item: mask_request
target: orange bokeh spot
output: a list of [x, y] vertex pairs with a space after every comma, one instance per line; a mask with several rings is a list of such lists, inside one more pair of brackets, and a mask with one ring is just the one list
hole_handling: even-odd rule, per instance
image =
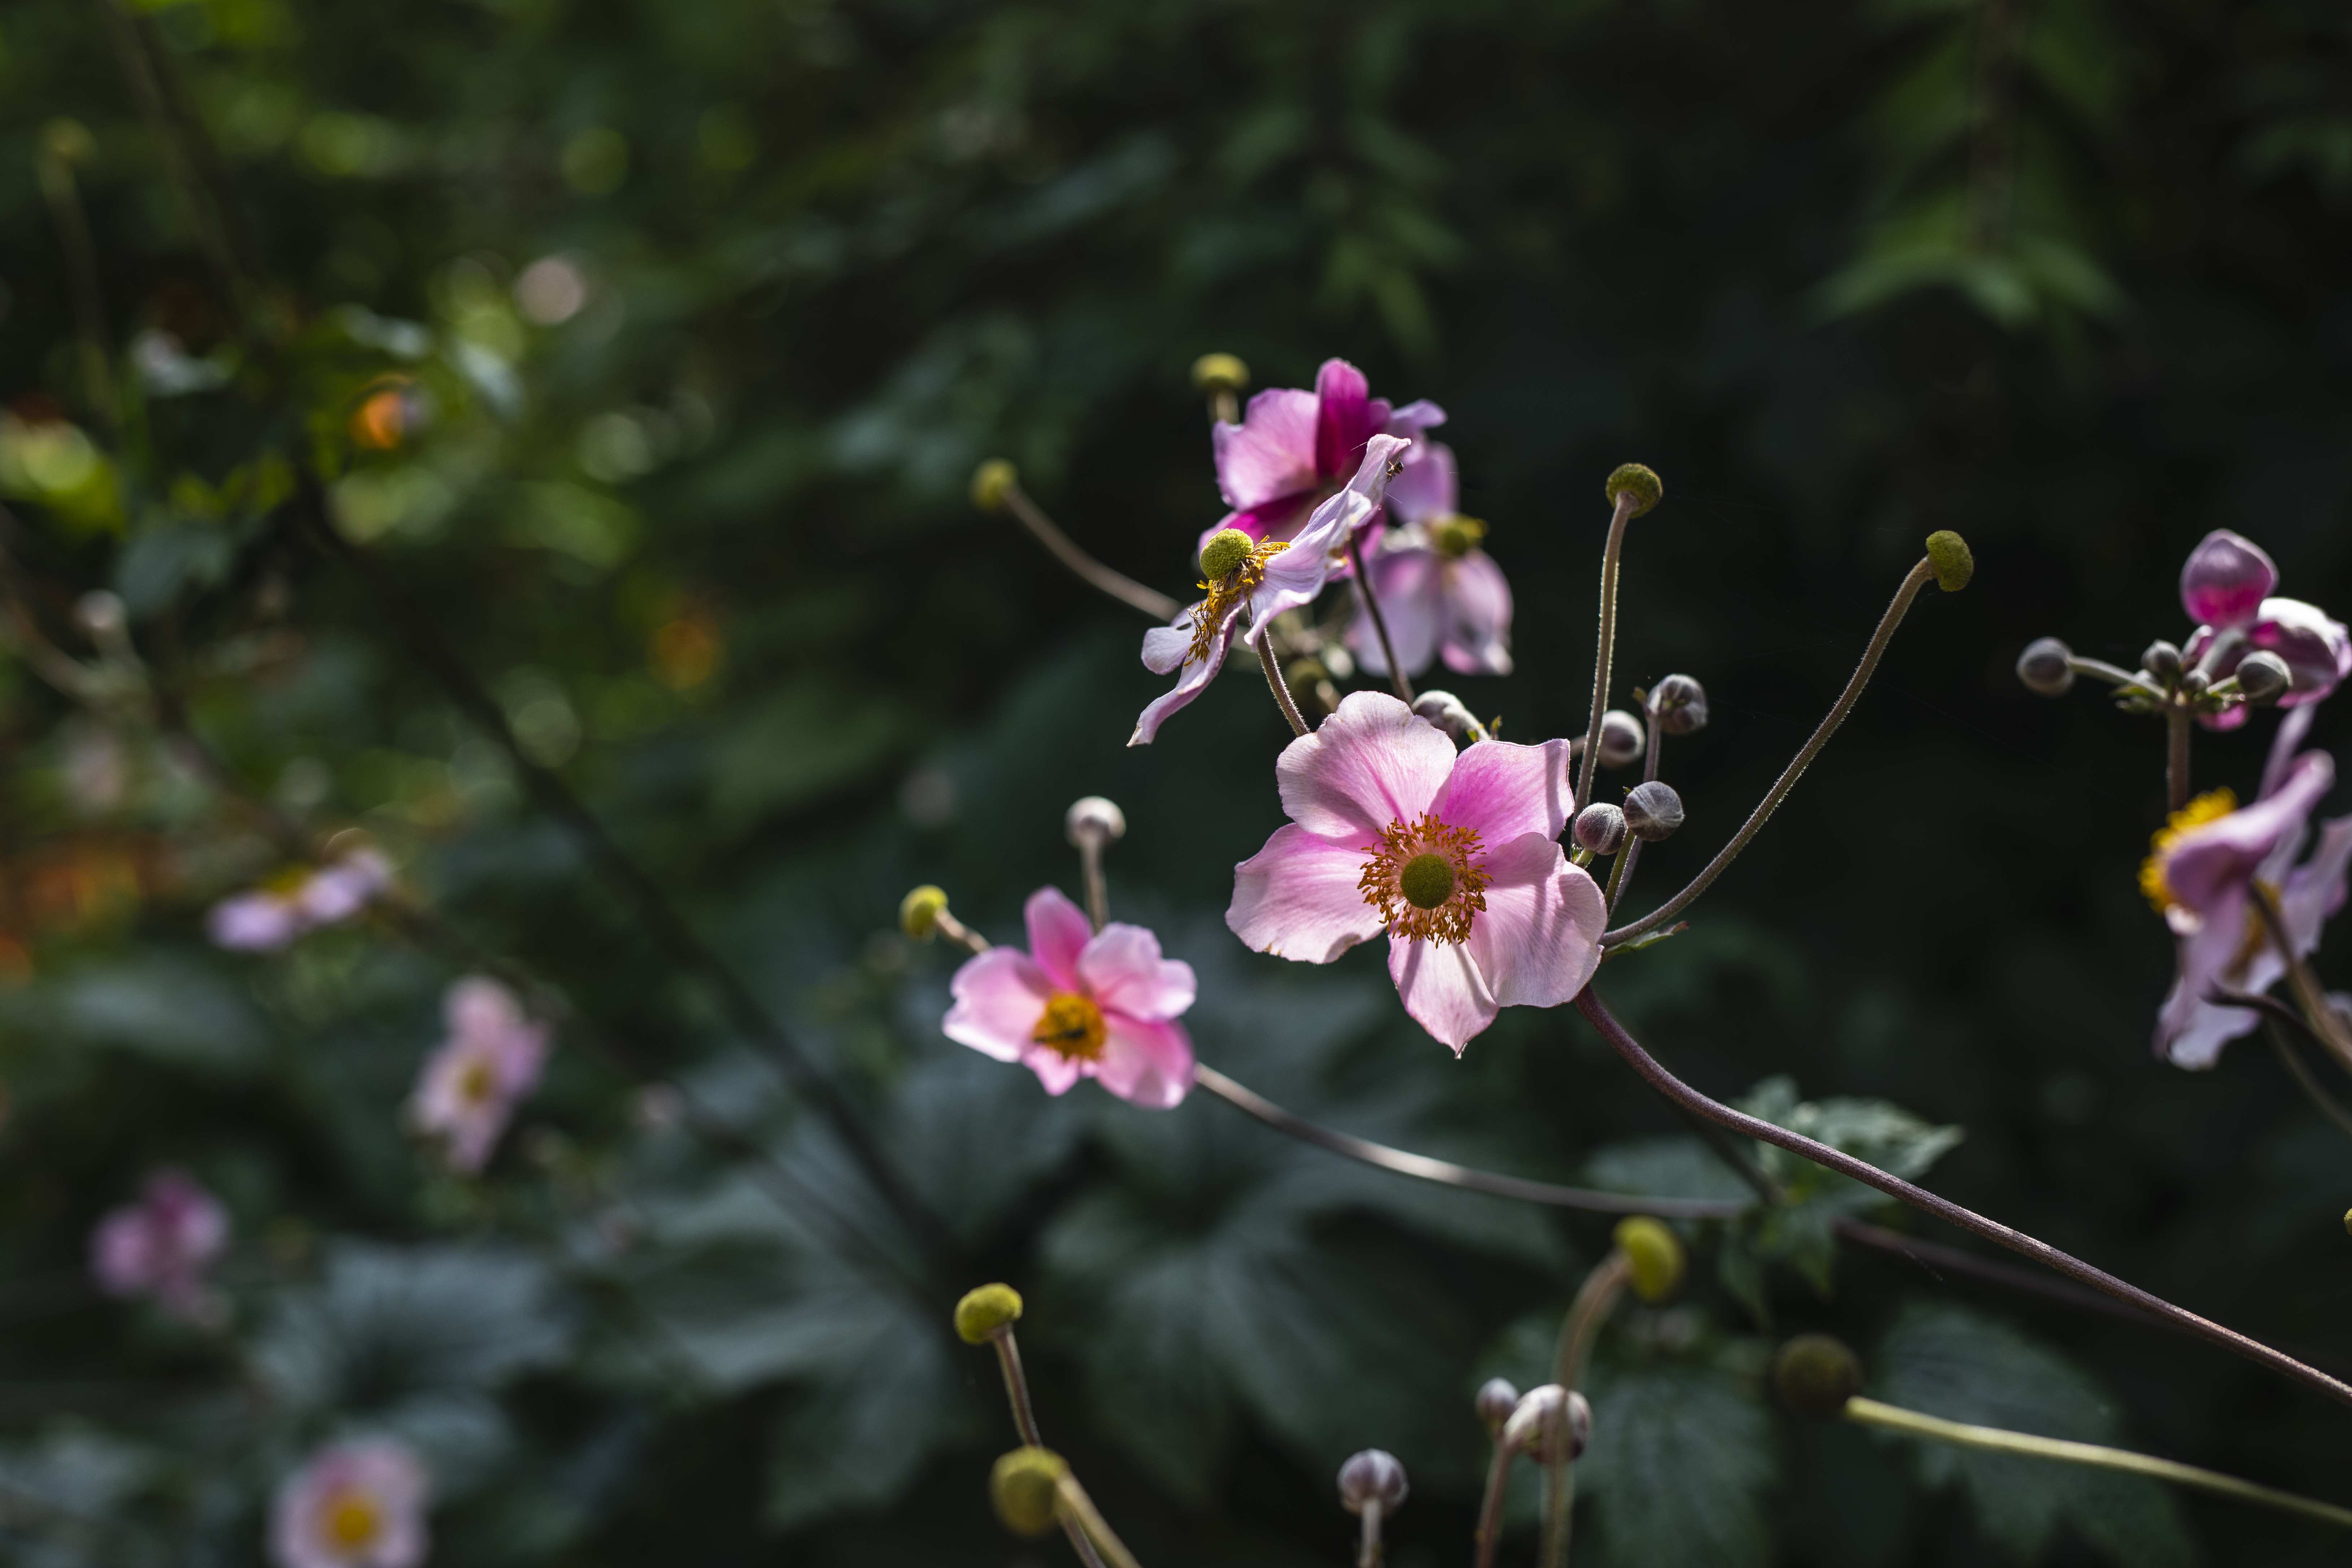
[[673, 689], [683, 690], [700, 685], [714, 674], [723, 656], [723, 646], [715, 626], [705, 616], [691, 612], [667, 622], [655, 632], [651, 644], [649, 661], [657, 679]]
[[356, 445], [379, 450], [389, 450], [398, 447], [411, 422], [406, 394], [397, 386], [382, 388], [363, 400], [350, 420], [350, 433]]

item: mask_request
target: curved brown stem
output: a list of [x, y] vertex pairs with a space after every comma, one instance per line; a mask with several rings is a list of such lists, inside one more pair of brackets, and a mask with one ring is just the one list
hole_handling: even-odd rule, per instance
[[1279, 670], [1272, 647], [1273, 633], [1269, 626], [1256, 640], [1256, 652], [1268, 686], [1273, 696], [1296, 737], [1302, 737], [1308, 733], [1308, 728]]
[[1093, 587], [1164, 625], [1173, 619], [1182, 608], [1176, 601], [1103, 564], [1075, 543], [1016, 484], [1007, 488], [1003, 498], [1008, 510], [1068, 570]]
[[1398, 662], [1385, 619], [1369, 579], [1360, 542], [1351, 531], [1347, 547], [1352, 567], [1356, 590], [1371, 622], [1396, 695], [1410, 706], [1415, 700], [1414, 691], [1408, 676]]

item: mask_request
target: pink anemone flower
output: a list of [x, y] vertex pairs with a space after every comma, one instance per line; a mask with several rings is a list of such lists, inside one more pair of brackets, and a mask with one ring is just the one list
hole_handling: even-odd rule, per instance
[[[1408, 675], [1419, 676], [1439, 657], [1455, 673], [1505, 675], [1513, 669], [1508, 646], [1513, 600], [1500, 567], [1479, 547], [1486, 524], [1458, 514], [1455, 465], [1449, 447], [1422, 442], [1386, 491], [1386, 510], [1402, 525], [1388, 531], [1365, 569], [1397, 657]], [[1372, 675], [1388, 674], [1383, 649], [1368, 614], [1360, 608], [1346, 636], [1359, 663]]]
[[[2271, 596], [2278, 580], [2275, 566], [2261, 547], [2229, 530], [2215, 530], [2201, 542], [2184, 565], [2180, 584], [2184, 609], [2199, 624], [2182, 650], [2183, 661], [2218, 681], [2233, 674], [2247, 653], [2263, 649], [2276, 654], [2286, 663], [2293, 681], [2278, 705], [2290, 708], [2319, 702], [2352, 674], [2352, 632], [2315, 605], [2295, 599]], [[2238, 704], [2215, 714], [2200, 715], [2200, 722], [2210, 729], [2231, 730], [2246, 722], [2247, 708]]]
[[269, 1536], [270, 1555], [277, 1568], [415, 1568], [425, 1560], [429, 1541], [425, 1514], [429, 1505], [430, 1481], [422, 1462], [406, 1445], [390, 1439], [368, 1439], [321, 1448], [280, 1485], [274, 1502]]
[[205, 1278], [210, 1266], [226, 1247], [231, 1226], [227, 1211], [210, 1193], [181, 1171], [165, 1170], [151, 1177], [139, 1202], [112, 1211], [102, 1219], [91, 1239], [91, 1268], [98, 1283], [109, 1295], [150, 1297], [169, 1314], [192, 1322], [207, 1323], [222, 1316], [222, 1303]]
[[1217, 423], [1212, 432], [1220, 489], [1231, 510], [1201, 538], [1202, 545], [1218, 530], [1236, 528], [1255, 542], [1293, 540], [1318, 508], [1359, 471], [1367, 442], [1382, 435], [1417, 442], [1425, 429], [1445, 422], [1444, 411], [1424, 399], [1394, 410], [1385, 399], [1370, 398], [1366, 376], [1352, 364], [1334, 357], [1319, 368], [1315, 391], [1268, 388], [1251, 398], [1240, 425]]
[[2304, 861], [2311, 814], [2333, 784], [2333, 760], [2325, 752], [2292, 753], [2308, 722], [2308, 709], [2283, 725], [2260, 796], [2241, 809], [2229, 791], [2217, 791], [2195, 799], [2158, 833], [2141, 875], [2142, 888], [2179, 938], [2179, 974], [2160, 1010], [2154, 1043], [2157, 1055], [2186, 1068], [2210, 1068], [2227, 1042], [2252, 1031], [2261, 1020], [2256, 1011], [2208, 1001], [2216, 988], [2248, 994], [2262, 994], [2286, 974], [2287, 966], [2252, 900], [2258, 885], [2274, 900], [2297, 957], [2315, 952], [2325, 922], [2344, 905], [2352, 858], [2352, 816], [2321, 823], [2315, 850]]
[[320, 868], [298, 868], [262, 886], [221, 901], [207, 915], [207, 933], [215, 945], [230, 951], [266, 952], [279, 950], [312, 930], [349, 921], [394, 884], [392, 864], [373, 847], [360, 847]]
[[1156, 673], [1177, 672], [1176, 685], [1142, 710], [1129, 745], [1150, 744], [1167, 717], [1193, 700], [1220, 671], [1244, 608], [1251, 616], [1245, 638], [1253, 647], [1273, 616], [1312, 602], [1345, 557], [1339, 554], [1355, 530], [1378, 510], [1407, 443], [1400, 437], [1375, 435], [1365, 443], [1361, 463], [1347, 486], [1322, 501], [1292, 540], [1262, 540], [1222, 576], [1201, 584], [1208, 596], [1179, 614], [1170, 626], [1146, 632], [1141, 650], [1144, 665]]
[[1595, 973], [1606, 913], [1601, 890], [1582, 869], [1569, 864], [1557, 839], [1570, 811], [1570, 744], [1559, 739], [1532, 746], [1483, 741], [1458, 753], [1444, 733], [1386, 693], [1355, 691], [1314, 732], [1292, 741], [1276, 763], [1282, 805], [1292, 820], [1238, 869], [1227, 924], [1250, 948], [1298, 961], [1323, 963], [1387, 929], [1390, 971], [1408, 1014], [1457, 1054], [1507, 1005], [1553, 1006], [1573, 999]]
[[453, 984], [445, 994], [444, 1008], [449, 1037], [425, 1061], [407, 1107], [412, 1128], [440, 1142], [450, 1168], [468, 1175], [481, 1171], [517, 1105], [538, 1083], [549, 1052], [550, 1025], [530, 1019], [512, 992], [494, 979], [470, 975]]
[[1115, 921], [1094, 933], [1085, 914], [1060, 891], [1048, 886], [1033, 893], [1024, 909], [1031, 952], [999, 945], [973, 957], [961, 967], [950, 983], [954, 1004], [941, 1024], [947, 1037], [1002, 1061], [1024, 1063], [1051, 1095], [1063, 1095], [1082, 1078], [1094, 1078], [1108, 1090], [1139, 1106], [1161, 1110], [1180, 1103], [1192, 1087], [1194, 1058], [1190, 1037], [1176, 1020], [1196, 999], [1196, 979], [1189, 963], [1163, 959], [1158, 938], [1148, 929]]

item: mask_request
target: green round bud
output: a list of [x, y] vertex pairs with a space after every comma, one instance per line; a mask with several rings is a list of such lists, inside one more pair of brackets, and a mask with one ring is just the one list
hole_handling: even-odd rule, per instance
[[1637, 517], [1654, 508], [1663, 498], [1663, 482], [1653, 470], [1640, 464], [1624, 464], [1612, 470], [1605, 484], [1605, 496], [1613, 508], [1622, 493], [1630, 491], [1636, 499], [1632, 515]]
[[899, 913], [900, 929], [908, 937], [917, 940], [929, 940], [936, 931], [938, 917], [948, 908], [948, 896], [940, 887], [924, 884], [913, 889], [902, 900]]
[[1771, 1368], [1771, 1383], [1781, 1402], [1794, 1413], [1825, 1419], [1839, 1416], [1849, 1399], [1859, 1393], [1864, 1384], [1861, 1364], [1853, 1352], [1835, 1337], [1808, 1333], [1788, 1341], [1776, 1354]]
[[1225, 392], [1238, 393], [1248, 385], [1250, 378], [1248, 368], [1241, 359], [1230, 353], [1212, 353], [1202, 356], [1194, 362], [1191, 372], [1192, 383], [1197, 390], [1205, 395]]
[[991, 458], [981, 463], [972, 473], [970, 488], [970, 497], [974, 506], [982, 511], [991, 512], [1003, 510], [1008, 493], [1018, 484], [1018, 471], [1013, 464], [1003, 458]]
[[1947, 530], [1935, 531], [1926, 540], [1926, 552], [1934, 567], [1937, 586], [1946, 593], [1956, 593], [1966, 587], [1973, 574], [1974, 566], [1972, 553], [1963, 539], [1956, 532]]
[[960, 1300], [954, 1312], [954, 1324], [959, 1336], [970, 1344], [984, 1343], [1022, 1316], [1024, 1303], [1019, 1294], [1007, 1285], [992, 1282], [971, 1290]]
[[50, 159], [68, 165], [87, 162], [95, 151], [94, 140], [89, 130], [79, 121], [69, 118], [59, 118], [49, 121], [42, 129], [40, 142], [42, 153]]
[[1040, 1536], [1054, 1529], [1059, 1518], [1059, 1485], [1069, 1473], [1069, 1466], [1060, 1456], [1046, 1448], [1031, 1447], [1014, 1450], [1001, 1457], [992, 1467], [990, 1484], [992, 1499], [1000, 1518], [1015, 1533], [1032, 1537]]
[[1433, 525], [1429, 532], [1433, 545], [1439, 553], [1450, 559], [1459, 559], [1479, 546], [1488, 531], [1488, 525], [1481, 520], [1456, 514], [1447, 516]]
[[1216, 531], [1201, 549], [1200, 563], [1204, 577], [1211, 583], [1219, 582], [1239, 567], [1249, 557], [1255, 543], [1248, 534], [1237, 529], [1229, 528]]
[[1630, 1263], [1633, 1289], [1643, 1301], [1654, 1306], [1669, 1298], [1679, 1285], [1685, 1268], [1685, 1252], [1679, 1239], [1666, 1225], [1652, 1216], [1637, 1215], [1622, 1220], [1614, 1228], [1612, 1240]]
[[1454, 868], [1445, 857], [1433, 853], [1425, 853], [1409, 859], [1398, 874], [1398, 888], [1408, 901], [1417, 909], [1433, 910], [1444, 904], [1454, 891], [1456, 879]]

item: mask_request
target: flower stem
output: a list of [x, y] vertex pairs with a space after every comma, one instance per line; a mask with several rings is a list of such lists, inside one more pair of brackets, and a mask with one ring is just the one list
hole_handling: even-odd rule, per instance
[[1507, 1489], [1515, 1451], [1497, 1432], [1495, 1437], [1493, 1452], [1477, 1523], [1474, 1533], [1475, 1568], [1492, 1568], [1500, 1535], [1500, 1518]]
[[1841, 1151], [1715, 1101], [1677, 1079], [1646, 1052], [1589, 986], [1575, 999], [1578, 1008], [1612, 1047], [1652, 1087], [1668, 1099], [1734, 1131], [1780, 1147], [2028, 1258], [2352, 1406], [2352, 1386], [2251, 1338], [2200, 1317], [2003, 1224], [1987, 1218]]
[[1078, 847], [1081, 854], [1083, 882], [1088, 917], [1095, 931], [1099, 934], [1108, 922], [1108, 890], [1103, 867], [1102, 845], [1097, 837], [1091, 835], [1082, 837]]
[[1296, 737], [1302, 737], [1310, 732], [1278, 669], [1272, 648], [1271, 627], [1266, 633], [1256, 639], [1256, 650], [1268, 687]]
[[[1754, 837], [1851, 711], [1916, 595], [1934, 576], [1933, 562], [1924, 558], [1909, 572], [1882, 618], [1853, 676], [1829, 713], [1733, 838], [1689, 885], [1662, 906], [1632, 923], [1605, 932], [1601, 940], [1604, 946], [1618, 945], [1674, 918], [1699, 897]], [[1590, 775], [1599, 721], [1597, 706], [1593, 738], [1589, 740], [1585, 773]], [[1580, 789], [1580, 807], [1585, 797]]]
[[2250, 895], [2285, 966], [2307, 1027], [2347, 1068], [2352, 1068], [2352, 1039], [2331, 1005], [2306, 959], [2297, 951], [2272, 889], [2258, 881], [2250, 884]]
[[2300, 1055], [2291, 1045], [2276, 1019], [2265, 1019], [2265, 1031], [2273, 1042], [2275, 1051], [2294, 1079], [2313, 1105], [2342, 1131], [2352, 1133], [2352, 1112], [2347, 1112], [2315, 1077]]
[[1361, 1531], [1356, 1568], [1378, 1568], [1382, 1560], [1381, 1527], [1381, 1509], [1380, 1500], [1374, 1498], [1366, 1500], [1361, 1511]]
[[962, 946], [976, 955], [989, 950], [992, 945], [984, 936], [965, 925], [950, 911], [942, 908], [934, 918], [936, 928], [942, 935]]
[[2189, 794], [2190, 730], [2190, 713], [2184, 708], [2174, 706], [2166, 711], [2168, 748], [2167, 756], [2167, 776], [2168, 812], [2177, 812], [2187, 805]]
[[1057, 1486], [1058, 1514], [1076, 1527], [1074, 1539], [1083, 1539], [1100, 1553], [1100, 1558], [1088, 1560], [1108, 1563], [1113, 1568], [1140, 1568], [1136, 1559], [1110, 1528], [1074, 1475], [1064, 1475]]
[[1103, 564], [1079, 547], [1047, 517], [1016, 483], [1005, 488], [1003, 502], [1020, 522], [1069, 571], [1095, 588], [1163, 624], [1172, 621], [1183, 607], [1174, 600]]
[[[1552, 1380], [1566, 1391], [1574, 1392], [1595, 1337], [1631, 1279], [1631, 1262], [1621, 1249], [1612, 1247], [1607, 1257], [1588, 1275], [1564, 1319], [1556, 1352]], [[1568, 1456], [1566, 1424], [1551, 1444], [1547, 1473], [1546, 1511], [1540, 1561], [1544, 1568], [1562, 1568], [1567, 1561], [1572, 1526], [1573, 1462]]]
[[[1006, 1324], [991, 1336], [992, 1344], [997, 1353], [1015, 1425], [1025, 1447], [1044, 1448], [1012, 1325]], [[1059, 1521], [1076, 1554], [1088, 1568], [1104, 1568], [1103, 1562], [1078, 1521], [1057, 1510]]]
[[[1644, 840], [1629, 835], [1616, 858], [1605, 896], [1605, 909], [1612, 911], [1619, 908], [1622, 899], [1628, 890]], [[1655, 782], [1658, 776], [1664, 732], [1658, 711], [1644, 703], [1647, 734], [1643, 775], [1644, 782]]]
[[2077, 674], [2085, 674], [2118, 686], [2132, 686], [2151, 699], [2162, 700], [2168, 695], [2162, 688], [2151, 684], [2137, 674], [2104, 661], [2077, 655], [2070, 655], [2067, 660], [2068, 668]]
[[1848, 1400], [1843, 1418], [1855, 1423], [1962, 1447], [2133, 1474], [2198, 1489], [2338, 1526], [2352, 1527], [2352, 1510], [2191, 1466], [2105, 1446], [2032, 1436], [1998, 1428], [1949, 1421], [1862, 1397]]
[[1612, 671], [1619, 569], [1623, 534], [1639, 500], [1631, 489], [1619, 491], [1605, 544], [1601, 574], [1599, 637], [1594, 690], [1573, 807], [1579, 811], [1590, 804]]
[[1347, 547], [1355, 575], [1355, 584], [1361, 602], [1371, 621], [1387, 666], [1392, 687], [1398, 696], [1410, 706], [1416, 700], [1409, 677], [1398, 662], [1384, 616], [1370, 582], [1359, 540], [1351, 531]]

